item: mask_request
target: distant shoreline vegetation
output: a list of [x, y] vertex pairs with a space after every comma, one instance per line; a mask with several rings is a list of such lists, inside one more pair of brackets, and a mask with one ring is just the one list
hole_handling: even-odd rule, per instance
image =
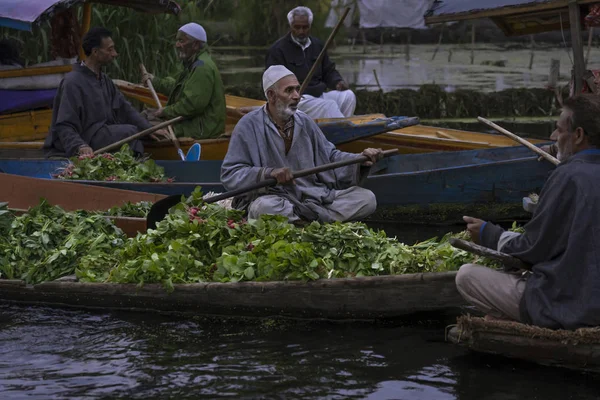
[[[559, 114], [559, 107], [552, 91], [539, 88], [529, 88], [509, 89], [489, 93], [465, 89], [458, 89], [452, 92], [447, 92], [437, 85], [428, 84], [421, 86], [418, 90], [406, 89], [400, 89], [387, 92], [360, 90], [356, 90], [357, 102], [356, 115], [365, 114], [382, 113], [388, 116], [418, 116], [422, 119], [458, 118], [495, 117], [523, 117], [550, 116]], [[225, 87], [227, 94], [264, 100], [264, 96], [259, 85], [237, 85]]]
[[[207, 29], [209, 46], [268, 46], [288, 31], [287, 12], [298, 4], [293, 0], [283, 0], [275, 2], [268, 2], [261, 0], [222, 0], [218, 1], [202, 0], [178, 0], [183, 10], [178, 16], [162, 14], [156, 15], [143, 14], [127, 8], [93, 4], [92, 26], [102, 25], [111, 30], [120, 56], [107, 71], [113, 78], [136, 82], [140, 81], [139, 65], [142, 61], [148, 70], [159, 76], [171, 76], [177, 73], [180, 66], [174, 50], [174, 37], [177, 30], [182, 24], [192, 21], [201, 23]], [[492, 22], [484, 20], [472, 22], [461, 22], [444, 27], [442, 44], [469, 44], [471, 40], [471, 25], [476, 24], [476, 43], [500, 43], [515, 42], [516, 46], [526, 46], [531, 41], [529, 36], [507, 38]], [[48, 61], [53, 59], [49, 36], [50, 22], [46, 21], [32, 33], [0, 28], [0, 37], [12, 37], [21, 46], [20, 55], [29, 65]], [[429, 29], [409, 31], [405, 29], [377, 28], [363, 30], [368, 44], [391, 43], [405, 43], [408, 39], [412, 45], [438, 43], [441, 26], [434, 26]], [[312, 34], [325, 39], [332, 30], [323, 26], [330, 8], [330, 0], [307, 0], [302, 3], [311, 8], [315, 16]], [[354, 38], [356, 47], [362, 45], [362, 36], [357, 28], [357, 20], [350, 28], [342, 27], [336, 38], [336, 44], [346, 44]], [[560, 32], [534, 35], [536, 43], [562, 43], [563, 39]], [[570, 43], [569, 33], [565, 31], [565, 40]], [[82, 12], [80, 6], [77, 11], [80, 19]]]

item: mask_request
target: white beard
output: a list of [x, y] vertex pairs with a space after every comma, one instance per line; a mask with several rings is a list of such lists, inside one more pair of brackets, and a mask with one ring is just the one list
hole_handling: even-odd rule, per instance
[[286, 120], [293, 116], [296, 112], [298, 108], [293, 108], [288, 105], [286, 105], [282, 102], [277, 100], [276, 105], [276, 112], [281, 118]]

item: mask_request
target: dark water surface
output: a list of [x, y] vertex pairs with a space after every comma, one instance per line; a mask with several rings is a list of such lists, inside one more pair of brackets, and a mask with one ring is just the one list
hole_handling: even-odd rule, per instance
[[105, 398], [163, 399], [168, 398], [295, 398], [440, 399], [597, 399], [600, 393], [598, 377], [494, 357], [470, 354], [444, 341], [444, 326], [451, 321], [390, 323], [386, 324], [348, 324], [284, 322], [280, 321], [250, 322], [199, 319], [187, 320], [143, 314], [107, 313], [28, 307], [0, 304], [0, 395], [2, 399]]

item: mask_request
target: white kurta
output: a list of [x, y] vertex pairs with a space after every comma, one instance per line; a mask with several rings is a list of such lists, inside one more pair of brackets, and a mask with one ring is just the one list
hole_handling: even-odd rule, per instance
[[353, 115], [356, 107], [356, 98], [354, 93], [350, 90], [341, 91], [335, 90], [323, 93], [320, 97], [314, 97], [310, 95], [304, 94], [297, 108], [304, 112], [313, 119], [326, 118], [338, 118], [349, 117]]

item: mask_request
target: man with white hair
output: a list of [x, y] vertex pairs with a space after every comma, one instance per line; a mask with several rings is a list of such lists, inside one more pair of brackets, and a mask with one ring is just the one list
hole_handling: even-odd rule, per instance
[[215, 138], [223, 134], [225, 129], [226, 107], [223, 84], [218, 70], [207, 50], [207, 36], [203, 27], [196, 23], [189, 23], [182, 26], [177, 32], [175, 45], [179, 59], [183, 62], [183, 70], [176, 79], [169, 77], [160, 79], [150, 74], [146, 74], [141, 78], [144, 85], [150, 77], [153, 85], [158, 92], [169, 93], [169, 99], [166, 107], [158, 109], [152, 116], [166, 119], [171, 119], [181, 115], [187, 119], [172, 126], [177, 137], [190, 137], [198, 139]]
[[[273, 65], [283, 65], [293, 72], [300, 81], [304, 80], [325, 45], [318, 39], [309, 35], [313, 19], [313, 14], [309, 8], [300, 6], [293, 9], [287, 14], [290, 27], [290, 32], [273, 44], [267, 53], [266, 62], [267, 68]], [[347, 84], [336, 69], [326, 52], [321, 62], [316, 69], [303, 95], [298, 107], [312, 118], [339, 118], [352, 116], [356, 107], [356, 97]], [[331, 90], [326, 92], [326, 88]]]
[[246, 114], [235, 127], [221, 170], [221, 180], [226, 190], [232, 190], [270, 178], [276, 178], [278, 185], [236, 197], [233, 201], [233, 207], [240, 209], [247, 209], [249, 218], [256, 218], [263, 214], [285, 215], [292, 223], [301, 224], [316, 220], [324, 222], [356, 220], [363, 218], [374, 212], [377, 203], [374, 194], [368, 190], [357, 186], [368, 173], [369, 167], [382, 157], [382, 149], [365, 149], [362, 154], [368, 156], [370, 160], [360, 165], [352, 165], [293, 180], [292, 172], [334, 162], [355, 158], [356, 154], [340, 152], [325, 137], [315, 122], [303, 112], [297, 110], [300, 99], [298, 81], [292, 72], [282, 65], [268, 67], [263, 76], [263, 89], [267, 98], [267, 104]]

